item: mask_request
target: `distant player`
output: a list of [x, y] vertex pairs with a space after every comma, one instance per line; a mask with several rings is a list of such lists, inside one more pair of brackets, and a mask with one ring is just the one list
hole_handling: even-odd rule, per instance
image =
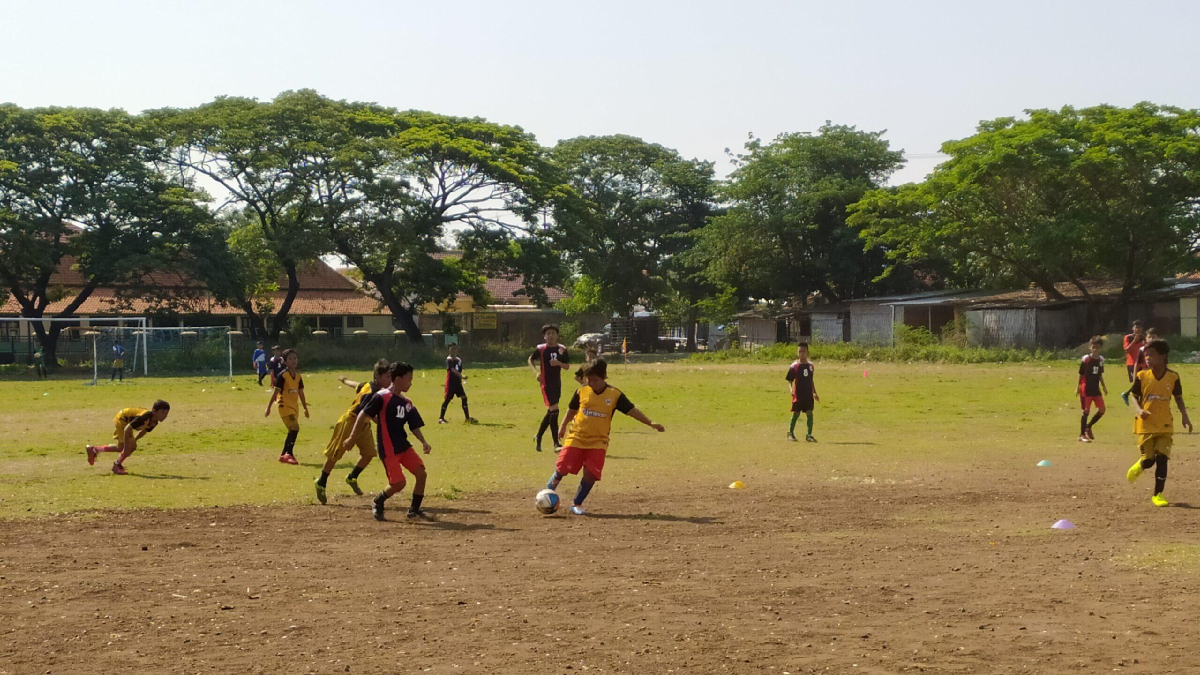
[[589, 342], [585, 350], [585, 362], [576, 370], [575, 377], [576, 382], [581, 385], [585, 384], [586, 378], [584, 374], [588, 368], [599, 359], [599, 348], [595, 343]]
[[346, 482], [357, 496], [364, 494], [357, 482], [357, 478], [368, 465], [376, 453], [374, 439], [369, 429], [363, 429], [356, 437], [350, 437], [350, 432], [354, 429], [358, 414], [372, 395], [391, 385], [390, 365], [387, 361], [380, 359], [374, 368], [372, 382], [359, 383], [340, 376], [339, 381], [355, 390], [355, 398], [349, 410], [340, 417], [336, 424], [330, 441], [324, 452], [326, 459], [320, 476], [316, 481], [316, 495], [321, 504], [327, 504], [326, 491], [328, 477], [337, 463], [345, 454], [349, 448], [345, 445], [347, 440], [351, 441], [348, 446], [357, 446], [359, 453], [359, 461], [346, 478]]
[[269, 382], [273, 389], [276, 385], [276, 379], [286, 368], [285, 360], [282, 353], [282, 348], [278, 345], [272, 346], [272, 355], [268, 361], [268, 370], [270, 378]]
[[274, 386], [264, 417], [270, 417], [272, 407], [278, 399], [279, 404], [278, 409], [280, 417], [288, 431], [279, 462], [294, 465], [299, 464], [294, 455], [294, 447], [299, 431], [299, 406], [303, 406], [305, 419], [310, 416], [305, 396], [303, 379], [298, 370], [299, 355], [291, 348], [282, 353], [285, 370], [274, 378]]
[[[1103, 377], [1104, 373], [1104, 358], [1101, 354], [1104, 343], [1103, 336], [1095, 336], [1090, 342], [1090, 353], [1083, 357], [1079, 369], [1079, 377], [1075, 393], [1080, 397], [1082, 412], [1079, 442], [1092, 442], [1095, 438], [1092, 429], [1095, 423], [1105, 414], [1106, 408], [1103, 396], [1107, 394], [1107, 387]], [[1089, 423], [1088, 416], [1094, 404], [1097, 411]]]
[[546, 325], [542, 327], [543, 343], [538, 345], [528, 359], [529, 365], [535, 372], [547, 410], [540, 424], [536, 437], [536, 451], [542, 452], [542, 440], [546, 430], [550, 430], [555, 448], [560, 448], [558, 429], [559, 425], [559, 403], [561, 396], [561, 379], [562, 371], [569, 368], [569, 356], [565, 346], [558, 344], [559, 331], [557, 325]]
[[[1133, 371], [1135, 380], [1137, 373], [1148, 368], [1148, 364], [1145, 353], [1146, 345], [1150, 342], [1159, 338], [1156, 328], [1150, 328], [1145, 332], [1143, 341], [1140, 344], [1134, 357], [1134, 362]], [[1132, 391], [1132, 384], [1131, 387], [1122, 394], [1122, 399], [1125, 405], [1129, 406], [1129, 398]]]
[[44, 355], [43, 351], [39, 348], [33, 355], [33, 363], [39, 379], [45, 379], [49, 377], [46, 369]]
[[117, 440], [116, 444], [98, 446], [86, 445], [85, 450], [89, 465], [94, 465], [98, 453], [107, 452], [117, 452], [121, 453], [112, 467], [112, 473], [119, 475], [127, 475], [122, 463], [136, 450], [138, 440], [155, 429], [158, 424], [166, 420], [170, 411], [170, 406], [165, 400], [157, 400], [149, 410], [135, 407], [122, 409], [115, 417], [113, 438]]
[[112, 368], [112, 373], [110, 376], [110, 382], [119, 377], [118, 381], [123, 382], [124, 359], [125, 349], [121, 343], [117, 342], [112, 348], [113, 355]]
[[570, 511], [575, 515], [585, 514], [582, 504], [597, 481], [601, 480], [608, 446], [612, 420], [615, 412], [619, 411], [660, 432], [666, 431], [664, 426], [653, 422], [635, 406], [623, 392], [606, 384], [607, 364], [603, 359], [599, 359], [584, 372], [588, 383], [576, 391], [569, 404], [568, 416], [563, 421], [560, 433], [566, 442], [559, 452], [555, 471], [545, 487], [555, 491], [565, 475], [584, 472]]
[[448, 346], [448, 355], [446, 359], [446, 377], [444, 387], [444, 397], [438, 421], [439, 424], [446, 424], [445, 414], [448, 406], [454, 397], [459, 397], [466, 422], [469, 424], [477, 422], [469, 414], [468, 400], [464, 385], [467, 376], [463, 372], [463, 361], [458, 354], [458, 347], [455, 343]]
[[[1123, 350], [1125, 354], [1128, 378], [1129, 382], [1132, 383], [1136, 374], [1138, 357], [1141, 349], [1146, 343], [1143, 333], [1143, 323], [1139, 320], [1135, 320], [1132, 324], [1131, 333], [1124, 336], [1123, 341]], [[1126, 406], [1129, 402], [1126, 398]]]
[[1183, 399], [1181, 383], [1178, 373], [1167, 368], [1168, 344], [1163, 340], [1153, 340], [1146, 344], [1146, 358], [1149, 368], [1138, 372], [1135, 377], [1132, 393], [1135, 415], [1134, 433], [1137, 437], [1141, 457], [1127, 472], [1128, 481], [1133, 484], [1144, 470], [1155, 467], [1155, 483], [1152, 504], [1158, 507], [1169, 506], [1163, 495], [1173, 441], [1173, 420], [1169, 402], [1173, 398], [1180, 411], [1182, 424], [1190, 434], [1193, 430]]
[[792, 415], [787, 440], [792, 441], [797, 441], [794, 430], [800, 414], [805, 413], [807, 426], [806, 441], [816, 443], [813, 433], [815, 402], [820, 400], [815, 387], [815, 367], [809, 360], [809, 345], [801, 343], [797, 348], [797, 360], [789, 367], [786, 378], [789, 383], [792, 400]]
[[402, 469], [407, 469], [415, 479], [411, 504], [407, 514], [408, 519], [424, 516], [421, 506], [423, 500], [427, 474], [423, 462], [408, 440], [405, 425], [422, 444], [424, 454], [430, 454], [431, 448], [420, 430], [425, 424], [413, 403], [403, 395], [412, 387], [413, 367], [406, 363], [393, 363], [390, 370], [392, 384], [369, 398], [358, 416], [350, 436], [345, 443], [347, 450], [359, 432], [373, 419], [377, 422], [377, 452], [384, 466], [389, 486], [374, 498], [372, 511], [376, 520], [384, 521], [385, 501], [404, 488], [406, 483]]
[[263, 380], [268, 374], [268, 361], [266, 353], [263, 347], [262, 341], [256, 343], [256, 348], [252, 356], [252, 366], [258, 374], [258, 386], [262, 385]]

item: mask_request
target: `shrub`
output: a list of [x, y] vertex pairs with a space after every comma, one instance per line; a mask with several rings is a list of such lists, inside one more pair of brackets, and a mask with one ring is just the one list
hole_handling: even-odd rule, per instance
[[[811, 357], [816, 360], [848, 362], [855, 361], [944, 363], [951, 364], [1043, 362], [1070, 356], [1065, 353], [1049, 350], [967, 347], [939, 344], [935, 343], [922, 345], [902, 344], [895, 347], [870, 346], [853, 343], [813, 343], [810, 347]], [[735, 362], [772, 363], [795, 358], [796, 345], [789, 343], [778, 343], [753, 350], [735, 349], [697, 353], [690, 356], [690, 360], [709, 363]]]

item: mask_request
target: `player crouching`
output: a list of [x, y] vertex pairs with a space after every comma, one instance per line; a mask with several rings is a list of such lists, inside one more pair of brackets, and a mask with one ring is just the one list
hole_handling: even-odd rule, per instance
[[127, 475], [122, 463], [136, 450], [137, 441], [155, 428], [158, 424], [166, 419], [170, 410], [170, 404], [163, 400], [157, 400], [149, 410], [135, 407], [123, 409], [114, 418], [115, 427], [113, 436], [118, 442], [114, 444], [98, 446], [87, 445], [85, 449], [89, 465], [94, 465], [98, 453], [107, 452], [120, 452], [119, 457], [112, 467], [112, 473], [119, 475]]
[[377, 520], [384, 521], [384, 507], [386, 500], [404, 488], [406, 483], [402, 469], [407, 469], [415, 479], [411, 505], [406, 517], [413, 518], [425, 515], [421, 510], [427, 475], [423, 462], [408, 440], [405, 425], [422, 444], [424, 454], [430, 454], [431, 448], [421, 432], [424, 423], [414, 404], [402, 394], [412, 387], [413, 367], [406, 363], [391, 364], [391, 386], [371, 396], [360, 412], [354, 427], [344, 445], [347, 451], [369, 418], [377, 422], [377, 453], [384, 466], [389, 486], [373, 500], [373, 515]]
[[584, 373], [587, 383], [576, 392], [570, 401], [568, 413], [558, 433], [564, 440], [564, 447], [560, 450], [555, 471], [545, 487], [555, 491], [565, 475], [578, 473], [582, 469], [583, 475], [571, 509], [572, 514], [584, 515], [582, 505], [595, 483], [601, 479], [610, 433], [612, 418], [615, 411], [619, 411], [661, 432], [666, 431], [663, 425], [654, 423], [639, 410], [624, 393], [606, 383], [607, 365], [603, 359], [597, 359]]

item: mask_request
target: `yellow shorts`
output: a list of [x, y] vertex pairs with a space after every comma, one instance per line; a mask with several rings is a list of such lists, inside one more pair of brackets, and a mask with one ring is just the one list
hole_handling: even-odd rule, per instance
[[114, 359], [113, 364], [113, 368], [116, 369], [123, 369], [123, 359]]
[[280, 416], [286, 428], [290, 431], [299, 431], [300, 428], [297, 414], [293, 412], [285, 412], [281, 410]]
[[1170, 458], [1173, 441], [1173, 434], [1169, 433], [1151, 433], [1147, 434], [1138, 434], [1138, 447], [1143, 459], [1152, 459], [1159, 455]]
[[[344, 414], [335, 425], [331, 439], [323, 454], [327, 458], [337, 461], [343, 457], [346, 451], [343, 446], [353, 429], [358, 416]], [[354, 439], [354, 444], [359, 449], [360, 459], [370, 459], [376, 455], [375, 443], [371, 425], [367, 424]]]
[[120, 442], [124, 440], [125, 431], [126, 425], [117, 422], [115, 425], [115, 429], [113, 434], [113, 438]]

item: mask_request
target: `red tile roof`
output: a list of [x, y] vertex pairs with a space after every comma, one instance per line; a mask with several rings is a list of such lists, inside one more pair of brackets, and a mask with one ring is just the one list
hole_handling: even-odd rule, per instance
[[[516, 273], [509, 275], [499, 275], [485, 279], [485, 288], [493, 298], [494, 302], [498, 304], [533, 304], [533, 300], [524, 294], [523, 286], [524, 280], [522, 275]], [[551, 287], [544, 290], [551, 305], [570, 296], [568, 293], [558, 288]], [[446, 251], [432, 254], [435, 259], [460, 258], [462, 254], [458, 251]], [[464, 300], [469, 294], [459, 293], [457, 297]]]

